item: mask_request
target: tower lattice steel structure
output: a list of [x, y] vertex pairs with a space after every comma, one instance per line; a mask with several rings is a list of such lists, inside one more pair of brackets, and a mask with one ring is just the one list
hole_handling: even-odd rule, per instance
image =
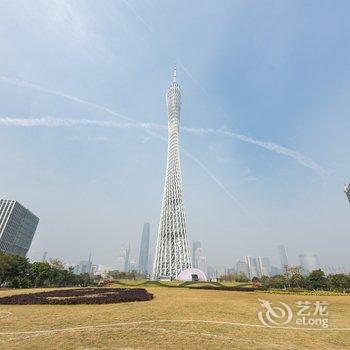
[[350, 182], [348, 185], [347, 183], [344, 187], [344, 191], [350, 203]]
[[180, 88], [176, 80], [176, 68], [175, 66], [172, 85], [167, 89], [166, 98], [168, 117], [168, 146], [166, 175], [158, 234], [156, 250], [153, 272], [153, 279], [176, 279], [179, 273], [183, 270], [191, 267], [191, 259], [188, 241], [184, 204], [180, 162], [179, 137], [181, 94]]

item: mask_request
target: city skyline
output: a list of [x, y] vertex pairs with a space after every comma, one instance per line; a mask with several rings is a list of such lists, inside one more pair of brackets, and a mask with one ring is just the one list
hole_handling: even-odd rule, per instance
[[[164, 95], [171, 67], [177, 62], [183, 91], [182, 154], [183, 185], [186, 199], [187, 226], [191, 241], [202, 241], [209, 265], [228, 266], [245, 255], [270, 257], [273, 265], [280, 266], [276, 246], [282, 242], [288, 249], [291, 264], [295, 265], [301, 252], [310, 251], [318, 255], [325, 266], [348, 265], [349, 225], [349, 204], [343, 192], [343, 185], [350, 180], [350, 165], [347, 158], [350, 102], [348, 87], [350, 51], [348, 14], [350, 4], [344, 1], [333, 4], [323, 2], [311, 7], [303, 2], [274, 2], [267, 7], [262, 3], [250, 4], [244, 1], [222, 1], [219, 5], [204, 0], [201, 6], [182, 1], [156, 2], [152, 1], [132, 3], [137, 15], [124, 3], [106, 0], [105, 6], [80, 2], [47, 2], [41, 1], [30, 3], [4, 2], [1, 13], [0, 48], [2, 52], [0, 70], [0, 161], [6, 171], [0, 171], [1, 198], [14, 198], [37, 214], [41, 220], [28, 255], [40, 260], [44, 252], [67, 261], [80, 261], [91, 249], [96, 260], [107, 266], [114, 265], [117, 248], [127, 240], [138, 246], [140, 239], [140, 227], [145, 220], [155, 229], [158, 225], [166, 156], [166, 132]], [[150, 246], [153, 254], [156, 235], [152, 232]], [[175, 31], [168, 23], [182, 23]]]

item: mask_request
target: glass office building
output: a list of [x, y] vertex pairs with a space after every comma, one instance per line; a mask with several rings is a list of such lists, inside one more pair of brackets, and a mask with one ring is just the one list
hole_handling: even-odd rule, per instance
[[18, 202], [14, 200], [10, 200], [0, 199], [0, 251], [16, 254], [23, 256], [27, 254], [33, 239], [39, 220], [39, 218], [32, 213]]
[[139, 255], [139, 265], [138, 269], [140, 274], [145, 275], [147, 275], [149, 271], [149, 250], [150, 230], [150, 224], [148, 223], [144, 223], [142, 233]]

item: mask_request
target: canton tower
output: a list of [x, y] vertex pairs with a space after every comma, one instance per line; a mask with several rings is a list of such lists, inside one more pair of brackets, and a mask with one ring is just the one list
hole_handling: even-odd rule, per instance
[[187, 233], [183, 194], [180, 161], [179, 138], [181, 95], [180, 88], [176, 80], [176, 67], [175, 67], [172, 84], [168, 89], [166, 95], [166, 99], [168, 118], [168, 143], [167, 164], [162, 206], [158, 234], [153, 273], [153, 279], [176, 279], [179, 273], [183, 270], [191, 267], [191, 261]]
[[344, 191], [349, 201], [350, 201], [350, 183], [348, 184], [346, 184], [344, 188]]

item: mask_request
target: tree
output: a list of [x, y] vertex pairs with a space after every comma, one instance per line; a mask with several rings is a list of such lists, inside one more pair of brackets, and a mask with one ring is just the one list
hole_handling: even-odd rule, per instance
[[342, 274], [333, 274], [335, 275], [331, 275], [328, 277], [330, 288], [333, 290], [342, 291], [344, 292], [348, 290], [350, 290], [350, 275]]
[[39, 262], [29, 263], [28, 259], [24, 257], [8, 253], [0, 252], [0, 286], [6, 286], [14, 288], [42, 287], [55, 286], [86, 286], [92, 283], [89, 274], [77, 275], [73, 274], [73, 271], [64, 269], [63, 263], [57, 259], [50, 261], [50, 263], [44, 262]]
[[260, 279], [261, 285], [264, 288], [270, 288], [271, 286], [271, 284], [272, 278], [271, 278], [268, 276], [263, 275]]
[[278, 275], [271, 277], [269, 283], [271, 288], [277, 288], [282, 289], [286, 288], [286, 286], [287, 284], [285, 275]]
[[301, 267], [299, 266], [289, 267], [290, 274], [289, 283], [290, 287], [295, 288], [301, 288], [305, 287], [305, 279], [303, 275], [301, 273]]
[[230, 274], [223, 275], [219, 278], [218, 279], [219, 281], [236, 282], [248, 282], [249, 280], [245, 275], [238, 273], [234, 273]]
[[313, 271], [309, 274], [309, 275], [306, 280], [308, 289], [312, 289], [317, 290], [327, 289], [328, 282], [324, 272], [320, 269], [318, 269]]
[[47, 262], [34, 262], [32, 265], [32, 276], [35, 287], [49, 286], [52, 276], [52, 269], [51, 265]]
[[64, 270], [65, 266], [64, 268], [64, 263], [60, 260], [57, 258], [53, 258], [55, 259], [50, 259], [50, 263], [51, 267], [59, 270]]
[[5, 284], [5, 285], [18, 288], [26, 287], [30, 285], [30, 279], [29, 281], [30, 273], [30, 264], [27, 258], [18, 255], [0, 252], [0, 286]]

